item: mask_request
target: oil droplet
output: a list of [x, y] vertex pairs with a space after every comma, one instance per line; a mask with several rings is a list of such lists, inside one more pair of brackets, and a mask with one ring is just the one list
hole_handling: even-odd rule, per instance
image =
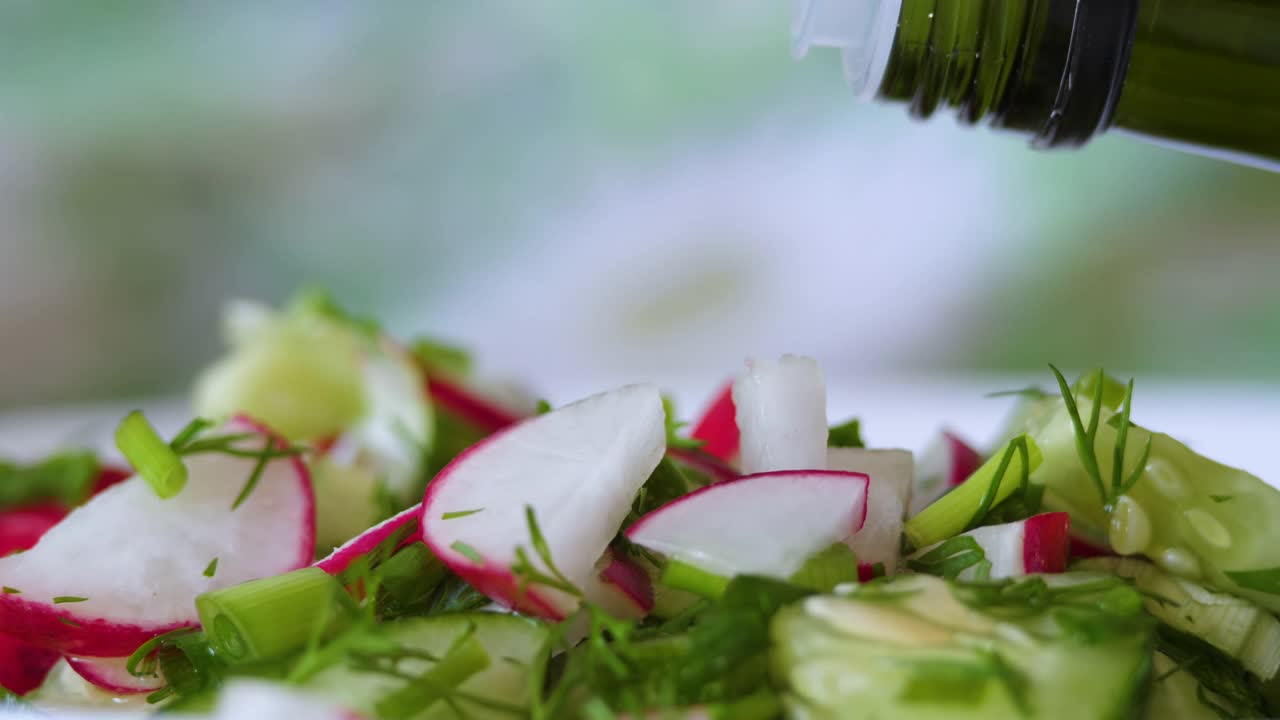
[[1144, 477], [1151, 486], [1163, 495], [1172, 499], [1185, 499], [1190, 493], [1190, 489], [1180, 470], [1167, 461], [1161, 458], [1152, 458], [1147, 464]]
[[1181, 548], [1167, 548], [1155, 554], [1156, 564], [1169, 573], [1187, 579], [1198, 579], [1202, 573], [1199, 562], [1193, 554]]
[[1140, 553], [1150, 544], [1152, 537], [1151, 523], [1144, 508], [1128, 495], [1119, 497], [1111, 514], [1109, 530], [1109, 542], [1113, 550], [1122, 555], [1128, 555]]
[[1230, 533], [1222, 523], [1211, 514], [1201, 509], [1192, 509], [1184, 512], [1184, 516], [1195, 532], [1208, 543], [1218, 548], [1227, 548], [1231, 546], [1232, 540]]

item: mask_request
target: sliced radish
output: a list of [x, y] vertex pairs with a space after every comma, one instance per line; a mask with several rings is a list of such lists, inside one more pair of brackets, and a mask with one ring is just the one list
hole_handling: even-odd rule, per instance
[[369, 557], [373, 566], [405, 545], [420, 539], [421, 504], [417, 504], [370, 528], [335, 550], [329, 555], [313, 564], [331, 575], [338, 575], [344, 572], [357, 560], [364, 557]]
[[136, 677], [130, 674], [127, 669], [128, 657], [110, 658], [94, 658], [67, 656], [67, 663], [77, 674], [98, 688], [117, 694], [133, 694], [154, 692], [166, 683], [158, 675], [145, 677]]
[[961, 484], [980, 467], [983, 461], [982, 455], [969, 444], [950, 431], [943, 431], [921, 456], [920, 462], [916, 466], [908, 515], [914, 516], [956, 486]]
[[641, 618], [647, 615], [653, 610], [655, 603], [655, 593], [651, 577], [641, 566], [609, 550], [597, 565], [602, 568], [597, 575], [600, 584], [597, 593], [599, 597], [607, 599], [600, 605], [607, 611], [618, 617], [627, 618]]
[[429, 485], [423, 503], [422, 528], [424, 542], [450, 569], [495, 601], [527, 613], [555, 619], [562, 618], [577, 607], [577, 599], [562, 591], [537, 585], [523, 590], [511, 570], [518, 548], [525, 548], [532, 563], [543, 573], [549, 570], [533, 550], [525, 507], [531, 508], [544, 535], [553, 562], [569, 581], [589, 594], [598, 576], [597, 560], [601, 558], [628, 511], [635, 494], [656, 467], [665, 449], [665, 415], [658, 389], [648, 385], [632, 385], [582, 400], [508, 428], [470, 448], [445, 467]]
[[428, 381], [428, 390], [431, 400], [446, 410], [488, 433], [496, 432], [519, 422], [521, 417], [461, 385], [434, 375]]
[[643, 516], [625, 532], [631, 542], [717, 575], [759, 574], [786, 579], [798, 570], [808, 558], [838, 542], [846, 542], [865, 524], [869, 478], [861, 473], [810, 470], [773, 472], [748, 476], [700, 489]]
[[825, 469], [828, 434], [825, 383], [819, 366], [813, 359], [792, 355], [785, 355], [776, 362], [748, 360], [746, 374], [735, 381], [732, 394], [736, 412], [736, 422], [741, 434], [741, 464], [745, 475], [781, 470]]
[[860, 577], [873, 575], [876, 564], [881, 564], [885, 575], [896, 574], [900, 554], [902, 530], [911, 487], [913, 458], [909, 451], [892, 449], [829, 448], [826, 467], [833, 470], [865, 473], [870, 479], [867, 500], [867, 521], [863, 528], [849, 540], [849, 545], [860, 563]]
[[741, 475], [725, 462], [711, 455], [695, 450], [672, 448], [668, 450], [667, 455], [677, 462], [704, 475], [713, 483], [735, 479]]
[[23, 695], [41, 686], [50, 671], [60, 658], [58, 652], [34, 645], [10, 636], [0, 635], [0, 686], [18, 695]]
[[1117, 554], [1104, 544], [1098, 544], [1092, 539], [1073, 532], [1070, 543], [1070, 551], [1071, 557], [1076, 558], [1110, 557]]
[[[156, 634], [197, 623], [194, 598], [201, 593], [306, 566], [311, 562], [314, 542], [313, 494], [307, 470], [295, 456], [268, 461], [256, 488], [237, 510], [230, 507], [254, 469], [256, 459], [209, 453], [186, 457], [189, 479], [182, 492], [167, 500], [160, 499], [142, 477], [135, 477], [107, 489], [53, 527], [29, 551], [0, 559], [0, 583], [21, 592], [0, 594], [0, 631], [42, 646], [81, 656], [116, 657], [127, 655]], [[265, 430], [245, 420], [234, 420], [219, 432], [253, 432], [269, 438]], [[260, 450], [263, 442], [255, 437], [242, 441], [241, 450]], [[213, 578], [204, 574], [213, 559], [219, 560]]]
[[[999, 525], [981, 527], [962, 534], [975, 540], [985, 554], [985, 560], [990, 563], [990, 579], [1012, 578], [1037, 573], [1060, 573], [1066, 570], [1070, 540], [1070, 522], [1068, 512], [1055, 512], [1037, 515], [1022, 521]], [[964, 570], [958, 577], [963, 580], [975, 579], [977, 572], [977, 566]], [[942, 543], [919, 550], [911, 559], [917, 560]]]
[[705, 452], [726, 462], [731, 462], [738, 456], [740, 445], [740, 435], [736, 418], [736, 410], [733, 398], [733, 382], [725, 384], [692, 428], [691, 437], [704, 442], [702, 448]]

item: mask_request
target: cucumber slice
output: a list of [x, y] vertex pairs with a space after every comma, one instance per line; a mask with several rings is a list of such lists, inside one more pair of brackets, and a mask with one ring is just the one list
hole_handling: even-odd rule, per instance
[[[521, 709], [529, 707], [530, 672], [547, 661], [550, 634], [546, 626], [519, 616], [495, 613], [463, 613], [421, 618], [409, 618], [382, 624], [378, 629], [387, 638], [407, 648], [442, 657], [455, 640], [474, 626], [475, 635], [490, 657], [489, 665], [460, 684], [457, 689], [469, 696]], [[363, 671], [352, 665], [339, 665], [323, 670], [303, 683], [304, 689], [339, 703], [367, 717], [376, 717], [375, 706], [379, 700], [404, 687], [407, 681], [387, 674]], [[498, 719], [507, 720], [518, 715], [459, 697], [456, 701], [469, 717], [478, 720]], [[457, 717], [446, 703], [436, 702], [414, 720], [440, 720]], [[434, 665], [425, 660], [401, 661], [400, 669], [416, 677]]]
[[[1198, 698], [1200, 683], [1188, 670], [1182, 668], [1165, 654], [1156, 651], [1153, 657], [1153, 674], [1156, 679], [1152, 684], [1144, 714], [1148, 720], [1219, 720], [1220, 716], [1215, 710]], [[1227, 704], [1220, 698], [1210, 692], [1208, 700], [1221, 705]]]
[[[1105, 508], [1099, 493], [1079, 461], [1073, 425], [1061, 399], [1039, 401], [1054, 409], [1037, 416], [1041, 422], [1029, 432], [1043, 453], [1043, 462], [1030, 479], [1045, 486], [1044, 509], [1070, 512], [1073, 531], [1096, 543], [1103, 542], [1122, 555], [1143, 555], [1167, 572], [1251, 600], [1274, 613], [1280, 611], [1280, 526], [1271, 521], [1280, 514], [1280, 492], [1255, 476], [1202, 457], [1169, 436], [1134, 426], [1129, 429], [1125, 461], [1126, 471], [1136, 467], [1148, 438], [1152, 445], [1146, 468], [1134, 487], [1111, 508]], [[1105, 401], [1094, 445], [1103, 479], [1111, 479], [1117, 429], [1107, 422], [1115, 412]], [[1080, 416], [1088, 418], [1093, 408], [1089, 398], [1078, 398]]]
[[1271, 679], [1280, 667], [1280, 623], [1273, 615], [1247, 600], [1230, 595], [1214, 592], [1192, 582], [1166, 574], [1150, 563], [1138, 559], [1109, 557], [1084, 560], [1072, 566], [1079, 569], [1109, 572], [1133, 580], [1137, 588], [1143, 592], [1145, 605], [1151, 614], [1174, 629], [1196, 636], [1241, 662], [1245, 668], [1264, 680]]
[[1152, 632], [1136, 592], [1119, 579], [1092, 574], [1074, 573], [998, 585], [968, 585], [920, 575], [904, 576], [855, 588], [848, 596], [814, 596], [782, 610], [772, 622], [774, 675], [787, 690], [785, 701], [789, 717], [834, 720], [895, 717], [950, 719], [1008, 717], [1074, 720], [1133, 717], [1139, 707], [1149, 674]]

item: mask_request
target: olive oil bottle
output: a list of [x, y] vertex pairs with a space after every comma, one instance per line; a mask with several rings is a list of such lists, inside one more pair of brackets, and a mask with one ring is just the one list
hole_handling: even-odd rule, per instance
[[1103, 132], [1121, 132], [1182, 149], [1280, 171], [1280, 0], [805, 0], [797, 17], [796, 48], [800, 56], [812, 45], [842, 48], [846, 75], [859, 95], [907, 105], [912, 115], [924, 119], [943, 109], [954, 112], [966, 124], [985, 122], [994, 127], [1028, 136], [1036, 148], [1078, 147]]

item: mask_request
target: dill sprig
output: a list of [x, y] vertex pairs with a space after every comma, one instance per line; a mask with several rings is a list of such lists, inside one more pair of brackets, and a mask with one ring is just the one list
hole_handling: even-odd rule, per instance
[[907, 565], [911, 570], [954, 580], [962, 573], [971, 568], [975, 568], [975, 580], [985, 580], [989, 578], [992, 566], [980, 544], [971, 536], [961, 535], [946, 540], [915, 558], [908, 560]]
[[1099, 367], [1093, 378], [1090, 417], [1087, 425], [1083, 422], [1074, 392], [1059, 369], [1050, 363], [1073, 427], [1077, 453], [1084, 469], [1094, 484], [1104, 507], [1110, 511], [1121, 496], [1128, 493], [1141, 477], [1150, 455], [1152, 439], [1149, 435], [1146, 444], [1132, 473], [1126, 475], [1124, 469], [1129, 430], [1132, 424], [1130, 420], [1134, 382], [1130, 379], [1125, 392], [1122, 407], [1115, 425], [1117, 432], [1113, 453], [1113, 460], [1110, 489], [1103, 479], [1096, 451], [1096, 441], [1107, 382], [1105, 372]]
[[262, 449], [248, 449], [241, 447], [242, 443], [263, 434], [255, 432], [240, 432], [226, 433], [210, 437], [199, 437], [201, 433], [213, 426], [213, 422], [204, 418], [195, 418], [182, 428], [169, 443], [169, 448], [179, 456], [184, 456], [209, 453], [218, 453], [242, 459], [253, 459], [255, 463], [247, 479], [231, 505], [232, 510], [238, 509], [248, 498], [257, 486], [269, 462], [276, 459], [297, 456], [305, 452], [304, 448], [284, 445], [273, 436], [266, 435]]
[[551, 555], [549, 546], [537, 520], [534, 508], [530, 505], [526, 505], [525, 510], [526, 521], [534, 553], [542, 563], [546, 571], [535, 566], [524, 546], [516, 546], [516, 560], [511, 567], [512, 574], [518, 579], [518, 592], [522, 597], [532, 583], [557, 590], [581, 599], [584, 593], [558, 569]]

